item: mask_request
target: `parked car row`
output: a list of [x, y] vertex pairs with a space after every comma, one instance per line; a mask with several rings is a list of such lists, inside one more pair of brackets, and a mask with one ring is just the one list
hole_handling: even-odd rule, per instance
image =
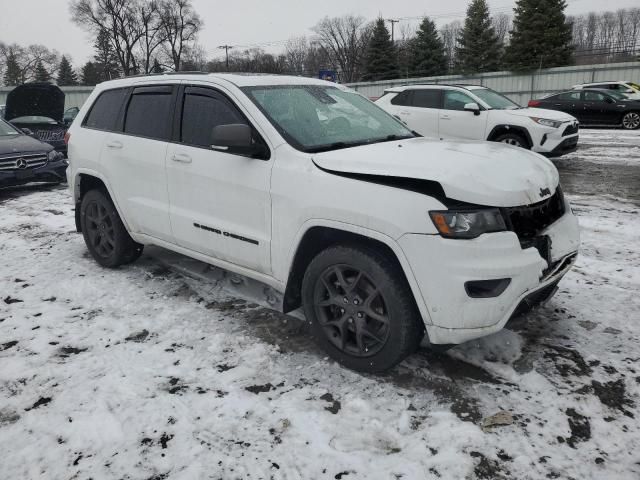
[[[550, 161], [536, 153], [509, 145], [479, 141], [460, 142], [426, 138], [354, 91], [332, 83], [300, 77], [185, 73], [123, 79], [100, 84], [92, 93], [68, 131], [68, 183], [76, 210], [76, 223], [94, 260], [111, 269], [137, 260], [145, 245], [157, 245], [266, 283], [283, 294], [283, 312], [302, 308], [317, 341], [332, 357], [352, 369], [374, 372], [389, 369], [415, 350], [425, 335], [430, 344], [445, 347], [500, 331], [512, 317], [550, 298], [576, 258], [579, 241], [578, 224], [560, 187], [558, 171]], [[562, 113], [535, 109], [522, 109], [489, 89], [453, 86], [392, 91], [381, 105], [401, 109], [430, 108], [437, 112], [424, 121], [453, 139], [463, 116], [479, 121], [482, 140], [499, 126], [498, 138], [514, 140], [524, 126], [530, 133], [517, 138], [548, 154], [574, 144], [578, 137], [574, 119]]]

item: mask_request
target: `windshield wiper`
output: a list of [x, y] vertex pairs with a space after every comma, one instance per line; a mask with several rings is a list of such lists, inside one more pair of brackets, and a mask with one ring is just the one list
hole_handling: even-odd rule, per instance
[[346, 148], [362, 144], [362, 142], [353, 143], [341, 142], [336, 142], [328, 144], [315, 146], [311, 147], [305, 149], [305, 152], [310, 153], [317, 153]]

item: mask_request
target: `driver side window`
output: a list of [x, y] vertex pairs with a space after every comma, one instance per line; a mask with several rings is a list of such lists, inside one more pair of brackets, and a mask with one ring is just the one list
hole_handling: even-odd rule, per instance
[[584, 97], [585, 101], [605, 101], [606, 97], [607, 99], [608, 97], [598, 92], [586, 91]]
[[453, 90], [444, 90], [444, 107], [442, 107], [446, 110], [452, 110], [463, 111], [465, 104], [472, 103], [476, 103], [472, 98], [465, 94], [461, 92]]
[[212, 91], [209, 93], [206, 89], [194, 88], [188, 88], [184, 96], [180, 138], [181, 143], [200, 147], [209, 148], [211, 144], [212, 132], [213, 128], [220, 125], [237, 124], [248, 124], [243, 115], [223, 97]]

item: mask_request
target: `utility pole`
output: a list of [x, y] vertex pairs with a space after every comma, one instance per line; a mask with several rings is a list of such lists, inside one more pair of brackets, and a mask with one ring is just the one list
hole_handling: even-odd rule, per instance
[[399, 20], [395, 19], [387, 19], [387, 21], [391, 23], [391, 35], [392, 43], [396, 43], [394, 41], [394, 28], [396, 23], [399, 23]]
[[228, 71], [229, 67], [229, 50], [234, 48], [233, 46], [224, 44], [226, 45], [223, 45], [217, 47], [220, 49], [224, 49], [226, 54], [226, 68]]

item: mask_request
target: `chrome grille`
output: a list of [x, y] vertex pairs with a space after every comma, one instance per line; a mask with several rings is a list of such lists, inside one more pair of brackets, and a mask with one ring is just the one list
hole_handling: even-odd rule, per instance
[[64, 137], [64, 130], [38, 130], [34, 133], [40, 140], [45, 142], [52, 141], [61, 141]]
[[15, 154], [8, 156], [0, 156], [0, 171], [18, 170], [35, 169], [44, 166], [47, 162], [48, 158], [46, 153], [38, 153], [34, 154], [29, 154], [19, 155]]

